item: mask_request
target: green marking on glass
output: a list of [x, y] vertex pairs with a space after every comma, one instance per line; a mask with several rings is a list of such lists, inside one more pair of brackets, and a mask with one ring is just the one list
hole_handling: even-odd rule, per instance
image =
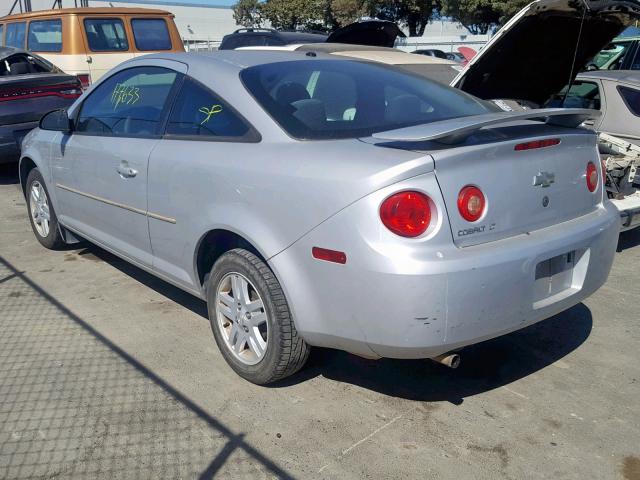
[[206, 123], [207, 123], [214, 114], [221, 113], [223, 109], [221, 105], [212, 105], [211, 108], [207, 107], [201, 107], [198, 111], [206, 115], [205, 119], [199, 124], [202, 125]]

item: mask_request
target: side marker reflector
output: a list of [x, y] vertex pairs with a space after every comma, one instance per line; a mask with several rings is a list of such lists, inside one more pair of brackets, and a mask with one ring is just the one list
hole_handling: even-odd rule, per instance
[[346, 254], [343, 252], [317, 247], [312, 247], [312, 256], [317, 259], [341, 264], [346, 264]]

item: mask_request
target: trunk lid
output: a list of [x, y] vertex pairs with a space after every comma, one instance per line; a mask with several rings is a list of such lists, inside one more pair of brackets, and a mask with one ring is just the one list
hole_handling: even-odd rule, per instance
[[[472, 142], [454, 149], [443, 149], [432, 153], [435, 164], [435, 171], [446, 206], [455, 244], [462, 247], [475, 245], [526, 233], [576, 218], [594, 211], [602, 201], [601, 178], [594, 194], [588, 190], [586, 182], [586, 171], [589, 160], [598, 166], [599, 160], [595, 134], [586, 131], [536, 125], [525, 125], [501, 128], [491, 131], [491, 137], [512, 139], [496, 142]], [[459, 191], [468, 184], [479, 187], [485, 195], [486, 203], [484, 215], [477, 222], [468, 222], [459, 214], [457, 202]], [[553, 146], [516, 151], [515, 145], [542, 139], [558, 139], [561, 143]], [[477, 137], [488, 136], [489, 131]]]
[[329, 43], [336, 43], [364, 45], [393, 48], [397, 37], [407, 37], [396, 24], [390, 21], [380, 20], [365, 20], [367, 21], [356, 22], [336, 30], [330, 34], [326, 41]]
[[572, 0], [536, 0], [522, 10], [500, 29], [450, 85], [483, 99], [515, 99], [541, 105], [575, 78], [577, 74], [585, 68], [589, 60], [593, 57], [634, 20], [640, 17], [640, 2], [636, 0], [586, 0], [579, 2]]

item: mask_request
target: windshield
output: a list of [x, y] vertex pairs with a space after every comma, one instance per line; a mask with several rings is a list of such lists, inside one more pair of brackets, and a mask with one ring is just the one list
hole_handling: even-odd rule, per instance
[[619, 42], [613, 42], [609, 44], [602, 50], [591, 60], [590, 64], [595, 65], [598, 69], [607, 70], [613, 70], [618, 69], [627, 51], [632, 44], [630, 41], [623, 41]]
[[288, 134], [299, 139], [323, 139], [364, 137], [378, 132], [452, 118], [485, 113], [489, 110], [480, 100], [457, 90], [399, 69], [371, 63], [339, 60], [303, 60], [266, 64], [248, 68], [242, 71], [241, 78], [247, 88], [261, 105]]

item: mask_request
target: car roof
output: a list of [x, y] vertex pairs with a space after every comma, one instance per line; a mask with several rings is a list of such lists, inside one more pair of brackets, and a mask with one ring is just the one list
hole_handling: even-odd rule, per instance
[[640, 71], [630, 70], [594, 70], [580, 73], [577, 77], [577, 79], [585, 79], [589, 78], [594, 79], [602, 79], [621, 82], [636, 83], [640, 84]]
[[173, 18], [173, 14], [165, 10], [158, 9], [144, 8], [118, 7], [86, 7], [82, 8], [69, 8], [42, 10], [16, 14], [0, 17], [0, 21], [11, 20], [18, 20], [34, 18], [67, 15], [87, 14], [94, 15], [120, 15], [124, 14], [137, 15], [142, 15], [147, 14], [169, 16]]
[[267, 64], [290, 61], [310, 59], [339, 60], [338, 58], [327, 55], [319, 54], [313, 56], [309, 56], [304, 52], [300, 52], [280, 50], [220, 50], [209, 52], [196, 52], [158, 53], [147, 55], [133, 59], [124, 63], [135, 62], [139, 59], [147, 60], [156, 59], [177, 61], [185, 64], [189, 66], [198, 66], [202, 67], [209, 66], [213, 63], [217, 63], [222, 67], [239, 71], [250, 67]]
[[26, 50], [14, 47], [6, 46], [2, 46], [4, 47], [0, 47], [0, 59], [3, 59], [11, 55], [18, 53], [27, 53], [31, 55], [30, 52], [26, 51]]

